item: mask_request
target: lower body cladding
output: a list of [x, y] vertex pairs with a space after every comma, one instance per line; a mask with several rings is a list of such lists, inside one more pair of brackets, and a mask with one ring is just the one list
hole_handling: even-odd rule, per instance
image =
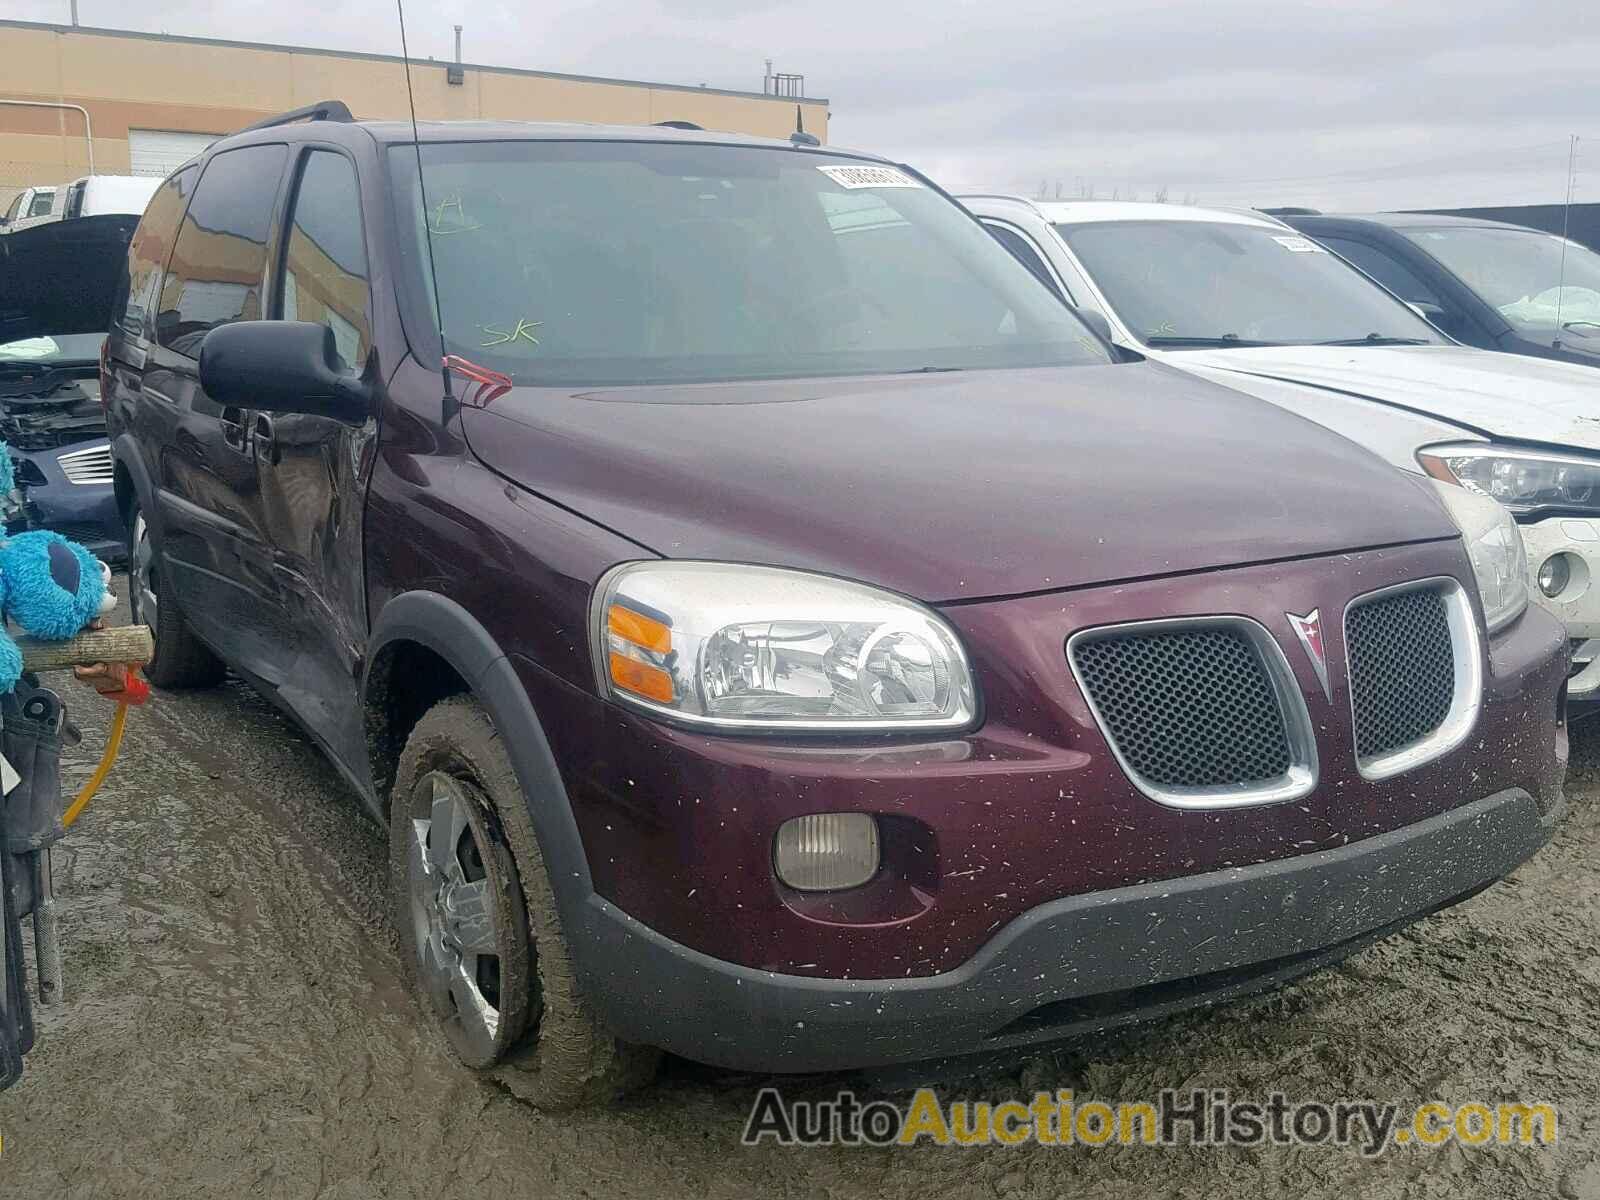
[[30, 451], [12, 449], [17, 485], [22, 497], [21, 513], [7, 525], [8, 534], [31, 529], [49, 529], [77, 542], [101, 559], [115, 565], [126, 557], [126, 529], [114, 495], [109, 444], [103, 437], [82, 443]]
[[[953, 607], [945, 611], [966, 642], [986, 701], [983, 726], [966, 736], [930, 742], [782, 742], [694, 734], [621, 712], [513, 657], [511, 662], [543, 722], [581, 838], [590, 881], [552, 861], [573, 957], [597, 1012], [619, 1036], [724, 1067], [792, 1072], [882, 1066], [1006, 1049], [1250, 992], [1331, 962], [1379, 935], [1480, 890], [1527, 860], [1553, 833], [1567, 751], [1562, 709], [1568, 655], [1559, 622], [1536, 606], [1491, 639], [1473, 640], [1472, 708], [1469, 731], [1381, 778], [1354, 722], [1344, 612], [1370, 593], [1419, 580], [1471, 580], [1459, 541]], [[1270, 656], [1281, 650], [1278, 703], [1302, 710], [1306, 785], [1278, 802], [1196, 807], [1148, 795], [1114, 753], [1068, 662], [1066, 640], [1077, 631], [1138, 622], [1206, 621], [1230, 613], [1259, 623]], [[833, 893], [795, 891], [774, 870], [775, 831], [788, 819], [825, 812], [871, 813], [879, 823], [880, 868], [867, 884]], [[1319, 611], [1327, 671], [1317, 671], [1288, 618]]]
[[1569, 682], [1569, 705], [1573, 717], [1587, 717], [1600, 711], [1600, 520], [1572, 517], [1553, 517], [1520, 526], [1536, 591], [1543, 603], [1565, 623], [1572, 646], [1572, 672]]
[[1472, 894], [1514, 869], [1549, 839], [1559, 805], [1544, 814], [1529, 794], [1513, 788], [1399, 831], [1347, 847], [1278, 862], [1061, 900], [1032, 910], [1006, 925], [974, 958], [952, 971], [927, 978], [839, 980], [786, 976], [725, 963], [677, 945], [598, 899], [582, 934], [609, 966], [598, 1005], [612, 1028], [627, 1039], [663, 1046], [686, 1057], [737, 1069], [798, 1072], [860, 1068], [1014, 1048], [1249, 994], [1337, 961], [1375, 938]]

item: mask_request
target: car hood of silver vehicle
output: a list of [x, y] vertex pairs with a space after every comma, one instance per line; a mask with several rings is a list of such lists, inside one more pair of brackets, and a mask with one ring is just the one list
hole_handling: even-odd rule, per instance
[[[1402, 411], [1443, 421], [1489, 438], [1600, 450], [1600, 385], [1591, 368], [1561, 362], [1511, 356], [1451, 345], [1344, 347], [1292, 346], [1151, 353], [1153, 357], [1260, 395], [1262, 382], [1273, 381], [1381, 403]], [[1306, 415], [1324, 416], [1306, 405]]]

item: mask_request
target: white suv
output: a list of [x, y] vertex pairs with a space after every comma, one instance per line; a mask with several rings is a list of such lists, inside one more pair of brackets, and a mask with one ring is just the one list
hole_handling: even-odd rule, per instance
[[1567, 624], [1575, 658], [1568, 694], [1583, 710], [1600, 707], [1600, 378], [1588, 367], [1459, 346], [1371, 279], [1295, 230], [1261, 213], [1135, 202], [1036, 202], [1008, 196], [965, 196], [960, 199], [1024, 265], [1120, 346], [1287, 407], [1373, 449], [1400, 466], [1492, 496], [1512, 511], [1520, 525], [1537, 593]]

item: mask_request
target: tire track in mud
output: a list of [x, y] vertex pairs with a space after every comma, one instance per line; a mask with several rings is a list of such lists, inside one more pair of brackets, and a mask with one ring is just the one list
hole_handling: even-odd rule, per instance
[[[736, 1140], [760, 1080], [671, 1063], [660, 1084], [610, 1111], [544, 1115], [454, 1065], [399, 986], [387, 913], [385, 837], [308, 739], [248, 689], [232, 683], [211, 693], [165, 694], [133, 716], [125, 758], [60, 855], [69, 1002], [41, 1018], [41, 1043], [22, 1086], [0, 1097], [0, 1194], [90, 1196], [450, 1197], [466, 1195], [788, 1197], [1283, 1195], [1319, 1197], [1600, 1197], [1600, 886], [1600, 728], [1576, 735], [1568, 817], [1555, 843], [1505, 883], [1280, 993], [1064, 1046], [987, 1072], [965, 1086], [977, 1099], [1069, 1087], [1082, 1099], [1147, 1100], [1164, 1087], [1222, 1087], [1258, 1097], [1276, 1088], [1301, 1098], [1554, 1099], [1562, 1105], [1562, 1141], [1556, 1148], [1393, 1152], [1374, 1162], [1340, 1149], [1267, 1149], [739, 1150]], [[70, 698], [87, 740], [69, 764], [69, 787], [86, 774], [102, 742], [109, 708], [88, 695]], [[815, 1076], [792, 1086], [820, 1096], [854, 1080]]]

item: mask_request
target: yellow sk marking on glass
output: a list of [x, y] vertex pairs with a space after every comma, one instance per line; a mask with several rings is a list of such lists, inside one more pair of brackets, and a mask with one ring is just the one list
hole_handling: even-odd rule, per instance
[[519, 340], [525, 340], [535, 346], [539, 345], [539, 341], [532, 331], [541, 326], [542, 322], [530, 322], [525, 319], [519, 319], [514, 329], [509, 332], [490, 326], [481, 326], [481, 331], [491, 339], [480, 344], [484, 348], [496, 346]]
[[[434, 211], [430, 224], [430, 233], [441, 235], [475, 231], [483, 228], [482, 224], [472, 220], [467, 216], [462, 199], [459, 193], [441, 199]], [[455, 220], [451, 226], [445, 226], [445, 212], [454, 212]]]

